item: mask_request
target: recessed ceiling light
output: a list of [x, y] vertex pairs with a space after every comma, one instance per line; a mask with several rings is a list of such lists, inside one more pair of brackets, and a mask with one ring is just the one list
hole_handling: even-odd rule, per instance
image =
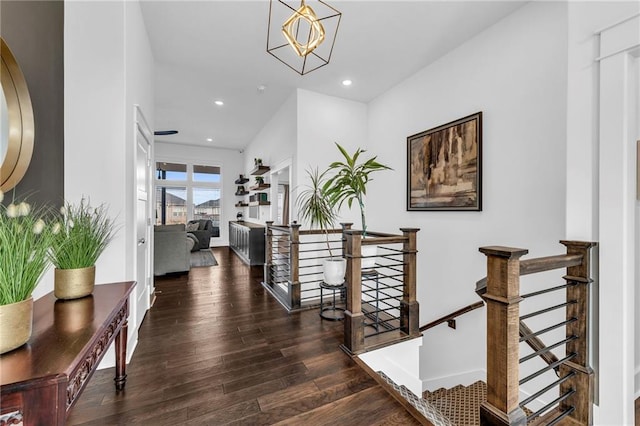
[[344, 86], [348, 86], [352, 85], [352, 80], [346, 79], [342, 81], [342, 85]]
[[217, 100], [213, 102], [218, 106], [223, 106], [224, 104], [225, 103], [221, 100]]
[[211, 138], [207, 138], [206, 140], [207, 142], [211, 142], [214, 140]]

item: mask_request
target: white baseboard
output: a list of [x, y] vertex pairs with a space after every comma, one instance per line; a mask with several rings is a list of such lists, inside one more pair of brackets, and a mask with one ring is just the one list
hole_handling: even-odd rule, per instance
[[467, 386], [479, 380], [486, 381], [486, 370], [482, 369], [479, 369], [448, 376], [442, 376], [442, 377], [426, 379], [422, 381], [423, 391], [427, 390], [432, 391], [442, 388], [450, 388], [460, 384]]

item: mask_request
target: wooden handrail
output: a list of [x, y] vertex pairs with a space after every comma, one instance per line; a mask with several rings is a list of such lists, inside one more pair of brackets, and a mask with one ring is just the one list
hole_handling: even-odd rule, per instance
[[532, 259], [522, 260], [520, 263], [520, 276], [542, 272], [579, 265], [582, 263], [583, 257], [581, 254], [563, 254], [561, 255], [557, 255]]
[[[457, 310], [451, 313], [424, 325], [419, 328], [419, 332], [423, 332], [440, 324], [447, 322], [454, 321], [458, 317], [462, 315], [484, 306], [483, 300], [478, 302], [474, 303]], [[455, 321], [453, 325], [449, 324], [450, 327], [455, 329]]]
[[[580, 265], [583, 260], [583, 256], [580, 254], [563, 254], [561, 255], [557, 255], [545, 257], [523, 260], [520, 263], [520, 276], [553, 270], [555, 269], [566, 268]], [[487, 277], [486, 276], [477, 281], [476, 286], [476, 293], [481, 296], [486, 292]]]
[[[392, 244], [403, 243], [407, 241], [407, 236], [403, 235], [396, 235], [377, 232], [368, 232], [367, 237], [361, 239], [361, 245], [373, 245]], [[344, 233], [350, 235], [362, 235], [362, 231], [358, 230], [349, 230]]]

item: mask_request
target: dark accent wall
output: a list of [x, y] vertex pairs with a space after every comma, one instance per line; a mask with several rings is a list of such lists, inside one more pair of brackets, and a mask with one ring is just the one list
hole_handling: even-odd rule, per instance
[[[26, 79], [34, 111], [35, 133], [33, 156], [25, 177], [15, 188], [16, 197], [29, 194], [29, 200], [38, 204], [49, 203], [61, 206], [64, 196], [64, 2], [60, 0], [32, 1], [13, 1], [1, 0], [0, 5], [0, 33], [12, 51]], [[5, 195], [5, 202], [13, 198], [11, 192]]]

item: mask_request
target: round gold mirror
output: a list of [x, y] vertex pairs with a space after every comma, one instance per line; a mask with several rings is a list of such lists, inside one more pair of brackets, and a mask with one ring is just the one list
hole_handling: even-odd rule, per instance
[[13, 55], [4, 40], [0, 37], [1, 51], [1, 65], [0, 74], [2, 86], [2, 98], [0, 98], [0, 158], [1, 162], [0, 173], [0, 190], [5, 192], [16, 186], [24, 176], [31, 160], [34, 143], [34, 115], [26, 81]]

